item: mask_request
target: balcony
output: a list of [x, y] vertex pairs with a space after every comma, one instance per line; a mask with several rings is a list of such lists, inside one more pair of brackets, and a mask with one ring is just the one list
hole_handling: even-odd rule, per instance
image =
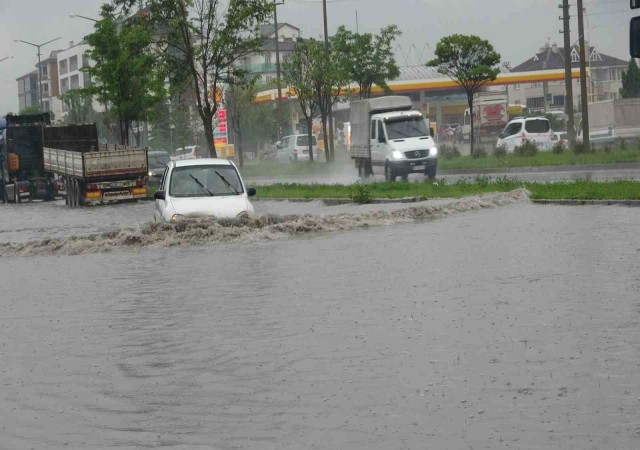
[[269, 63], [269, 64], [266, 63], [262, 64], [244, 65], [243, 68], [251, 73], [261, 74], [264, 73], [276, 73], [276, 64]]

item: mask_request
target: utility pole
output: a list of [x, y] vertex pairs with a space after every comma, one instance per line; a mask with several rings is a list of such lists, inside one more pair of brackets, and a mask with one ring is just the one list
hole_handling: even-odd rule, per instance
[[24, 40], [14, 39], [14, 42], [19, 42], [27, 44], [37, 48], [38, 64], [38, 101], [40, 105], [41, 110], [44, 110], [42, 98], [41, 69], [41, 47], [42, 47], [57, 40], [61, 39], [61, 37], [56, 38], [41, 44], [35, 44]]
[[277, 7], [284, 4], [284, 0], [282, 2], [278, 3], [274, 0], [274, 25], [275, 41], [276, 63], [276, 71], [277, 87], [278, 97], [276, 107], [277, 111], [276, 112], [277, 139], [280, 140], [281, 134], [281, 127], [282, 123], [281, 119], [282, 101], [281, 76], [280, 58], [279, 43], [278, 26], [277, 11]]
[[583, 0], [577, 0], [578, 18], [579, 48], [580, 46], [580, 73], [581, 95], [582, 117], [582, 129], [583, 137], [582, 142], [588, 149], [590, 145], [590, 133], [588, 111], [588, 95], [586, 73], [586, 54], [585, 43], [584, 20], [584, 15]]
[[[324, 136], [325, 144], [325, 151], [328, 158], [326, 159], [331, 161], [334, 159], [333, 150], [333, 121], [332, 108], [330, 108], [328, 112], [328, 126], [329, 130], [328, 143], [327, 140], [327, 136]], [[325, 51], [329, 53], [328, 27], [327, 18], [327, 11], [326, 0], [323, 0], [324, 31]]]
[[558, 6], [563, 9], [563, 15], [561, 18], [563, 22], [563, 29], [561, 32], [564, 36], [564, 53], [565, 75], [565, 112], [568, 118], [567, 125], [569, 144], [572, 148], [575, 142], [575, 126], [573, 106], [573, 92], [572, 69], [571, 54], [570, 25], [569, 0], [563, 0], [563, 4]]

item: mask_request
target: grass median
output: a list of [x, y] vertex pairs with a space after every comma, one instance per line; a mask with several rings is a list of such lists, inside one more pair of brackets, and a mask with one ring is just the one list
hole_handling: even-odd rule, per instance
[[[612, 149], [599, 149], [593, 153], [577, 154], [568, 150], [559, 154], [551, 152], [539, 152], [533, 156], [521, 156], [510, 154], [500, 157], [491, 155], [477, 158], [466, 156], [455, 157], [450, 159], [440, 157], [438, 161], [438, 169], [443, 171], [464, 169], [473, 170], [503, 169], [513, 167], [568, 166], [596, 164], [640, 163], [640, 148], [636, 144]], [[247, 161], [241, 171], [244, 178], [311, 177], [328, 177], [351, 170], [355, 173], [354, 163], [343, 154], [344, 160], [326, 164], [323, 159], [313, 162], [303, 161], [299, 162], [253, 161]]]
[[582, 180], [567, 182], [550, 182], [546, 183], [526, 182], [504, 178], [493, 180], [479, 178], [475, 181], [459, 181], [451, 184], [441, 180], [433, 182], [403, 183], [389, 183], [385, 182], [349, 185], [305, 184], [276, 184], [258, 187], [258, 198], [267, 199], [280, 198], [284, 199], [291, 198], [314, 199], [318, 198], [385, 199], [395, 199], [407, 197], [438, 198], [456, 198], [493, 192], [505, 192], [520, 188], [527, 188], [532, 199], [608, 200], [640, 200], [640, 181], [623, 180], [619, 181], [594, 181]]

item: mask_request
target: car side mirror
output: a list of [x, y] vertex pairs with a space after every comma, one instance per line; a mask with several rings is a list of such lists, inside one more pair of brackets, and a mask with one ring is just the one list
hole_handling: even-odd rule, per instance
[[281, 141], [277, 141], [275, 144], [276, 147], [278, 148], [282, 148], [282, 143]]
[[166, 199], [166, 195], [165, 191], [159, 190], [154, 193], [154, 199], [159, 200], [164, 200]]
[[247, 190], [247, 194], [250, 198], [251, 197], [255, 196], [257, 192], [255, 188], [253, 187], [248, 187]]

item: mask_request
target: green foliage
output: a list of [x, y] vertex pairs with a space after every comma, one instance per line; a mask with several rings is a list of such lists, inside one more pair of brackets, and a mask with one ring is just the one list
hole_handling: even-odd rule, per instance
[[488, 153], [484, 147], [481, 146], [476, 148], [472, 155], [473, 158], [484, 158], [488, 156]]
[[634, 58], [631, 58], [629, 62], [628, 69], [622, 73], [622, 84], [623, 86], [620, 90], [620, 96], [623, 98], [635, 98], [640, 97], [640, 70]]
[[573, 146], [572, 149], [573, 153], [577, 155], [584, 154], [588, 154], [595, 153], [595, 147], [588, 145], [581, 141], [576, 141]]
[[499, 158], [501, 158], [507, 155], [507, 147], [503, 145], [499, 146], [497, 146], [494, 150], [493, 155]]
[[87, 53], [96, 63], [94, 66], [84, 67], [83, 71], [91, 75], [95, 83], [83, 91], [87, 94], [95, 95], [101, 103], [111, 105], [112, 113], [118, 118], [120, 143], [128, 144], [130, 126], [135, 121], [145, 121], [152, 117], [156, 105], [164, 98], [165, 92], [164, 88], [165, 74], [160, 65], [157, 57], [151, 49], [153, 37], [152, 29], [144, 17], [134, 17], [124, 22], [120, 19], [114, 6], [105, 3], [102, 7], [101, 20], [96, 22], [94, 32], [86, 37], [87, 41], [91, 48]]
[[445, 159], [448, 160], [461, 156], [460, 152], [456, 146], [450, 146], [446, 144], [445, 144], [440, 147], [439, 152], [440, 150], [440, 156]]
[[65, 124], [83, 124], [95, 122], [97, 119], [97, 114], [93, 107], [93, 97], [88, 93], [82, 90], [75, 89], [67, 91], [59, 97], [69, 110], [64, 119]]
[[351, 187], [351, 193], [350, 197], [354, 203], [359, 204], [366, 204], [370, 203], [372, 199], [371, 190], [367, 185], [360, 182], [355, 182]]
[[168, 151], [171, 155], [175, 149], [194, 144], [189, 108], [184, 98], [174, 94], [169, 101], [157, 103], [155, 110], [154, 118], [150, 123], [152, 130], [150, 141], [150, 147], [156, 150], [161, 150]]
[[365, 33], [355, 33], [348, 30], [343, 26], [339, 27], [337, 32], [331, 39], [337, 57], [336, 61], [348, 75], [349, 80], [354, 82], [358, 85], [360, 98], [370, 98], [373, 85], [377, 85], [388, 91], [387, 81], [396, 78], [400, 72], [394, 57], [393, 43], [402, 34], [396, 25], [390, 25], [381, 29], [379, 34]]
[[534, 142], [529, 140], [525, 140], [522, 144], [519, 145], [514, 148], [514, 154], [523, 157], [531, 157], [537, 155], [538, 151], [538, 145]]
[[20, 110], [19, 114], [22, 115], [41, 114], [47, 112], [50, 116], [50, 120], [53, 122], [55, 118], [54, 112], [50, 111], [46, 111], [42, 109], [40, 105], [36, 104], [35, 104]]
[[566, 127], [567, 125], [565, 120], [561, 117], [560, 117], [556, 114], [550, 114], [548, 113], [544, 115], [548, 120], [550, 124], [550, 128], [555, 131], [566, 131]]
[[552, 152], [555, 154], [560, 154], [564, 153], [567, 149], [567, 148], [563, 141], [557, 141], [552, 148]]

